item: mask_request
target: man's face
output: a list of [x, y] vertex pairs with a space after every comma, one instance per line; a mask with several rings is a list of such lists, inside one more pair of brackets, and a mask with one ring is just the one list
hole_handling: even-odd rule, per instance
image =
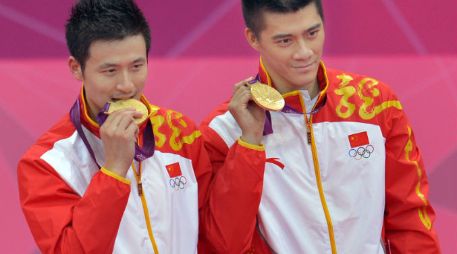
[[314, 85], [317, 85], [317, 73], [323, 50], [325, 35], [323, 22], [314, 3], [312, 3], [294, 13], [286, 13], [286, 14], [267, 12], [263, 12], [263, 29], [256, 38], [250, 29], [246, 31], [247, 38], [252, 47], [260, 53], [263, 62], [276, 87], [282, 94], [293, 90], [310, 88]]
[[127, 37], [121, 40], [107, 41], [96, 41], [92, 43], [89, 49], [89, 56], [86, 62], [84, 72], [81, 72], [81, 68], [74, 58], [70, 57], [70, 67], [76, 78], [84, 82], [85, 95], [91, 117], [94, 118], [107, 102], [131, 98], [140, 99], [147, 77], [147, 57], [145, 41], [142, 35], [136, 35]]

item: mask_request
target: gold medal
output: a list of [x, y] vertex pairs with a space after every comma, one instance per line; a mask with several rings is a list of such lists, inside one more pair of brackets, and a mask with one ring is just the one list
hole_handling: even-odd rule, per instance
[[135, 118], [135, 123], [139, 125], [145, 121], [147, 119], [148, 115], [148, 110], [146, 106], [140, 101], [135, 99], [129, 99], [125, 100], [121, 100], [113, 102], [110, 102], [109, 110], [105, 113], [109, 114], [114, 112], [117, 111], [128, 108], [133, 108], [137, 111], [143, 114], [141, 118]]
[[260, 83], [258, 81], [250, 86], [252, 97], [255, 103], [266, 110], [274, 111], [278, 111], [282, 110], [285, 105], [285, 102], [281, 94], [274, 88], [267, 85]]

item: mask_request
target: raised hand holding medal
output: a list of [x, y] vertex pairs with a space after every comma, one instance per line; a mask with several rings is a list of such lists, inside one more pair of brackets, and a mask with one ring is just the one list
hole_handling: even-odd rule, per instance
[[[242, 133], [241, 140], [255, 145], [261, 144], [266, 115], [264, 110], [278, 110], [282, 109], [281, 103], [282, 97], [278, 92], [275, 97], [271, 97], [271, 94], [276, 94], [270, 90], [266, 90], [271, 87], [266, 88], [256, 80], [254, 78], [250, 78], [237, 83], [235, 86], [233, 95], [228, 107], [230, 112], [238, 123]], [[264, 90], [269, 91], [265, 95]]]
[[[133, 159], [141, 161], [152, 156], [154, 152], [155, 144], [152, 129], [148, 121], [145, 128], [141, 148], [137, 143], [138, 126], [142, 124], [149, 116], [147, 107], [140, 101], [133, 99], [127, 100], [118, 100], [114, 102], [108, 102], [98, 114], [96, 118], [100, 126], [100, 135], [104, 144], [105, 152], [105, 167], [124, 177]], [[78, 98], [70, 111], [70, 117], [72, 122], [76, 128], [96, 165], [100, 168], [101, 166], [96, 159], [93, 150], [90, 145], [82, 128], [80, 117], [80, 101]], [[132, 135], [126, 135], [126, 131]]]
[[[118, 111], [124, 110], [133, 109], [138, 113], [142, 115], [140, 116], [138, 115], [133, 119], [137, 126], [142, 125], [145, 121], [149, 119], [149, 112], [147, 107], [141, 101], [134, 99], [128, 99], [126, 100], [120, 100], [112, 102], [107, 103], [104, 108], [100, 113], [97, 118], [99, 124], [102, 124], [108, 115], [112, 114]], [[140, 161], [144, 160], [152, 156], [154, 152], [155, 144], [152, 129], [151, 123], [147, 122], [143, 137], [142, 148], [136, 142], [135, 147], [135, 160]]]
[[100, 128], [100, 136], [103, 143], [105, 157], [105, 161], [103, 167], [116, 173], [121, 176], [125, 176], [132, 163], [134, 157], [136, 144], [139, 128], [135, 120], [142, 117], [142, 113], [135, 110], [135, 108], [127, 107], [111, 112], [109, 115], [103, 112], [98, 115], [105, 115], [104, 119], [100, 117], [103, 121], [99, 120]]

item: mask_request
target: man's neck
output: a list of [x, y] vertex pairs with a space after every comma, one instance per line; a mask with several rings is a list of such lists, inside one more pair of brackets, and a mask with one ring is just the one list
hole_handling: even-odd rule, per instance
[[87, 114], [91, 119], [92, 120], [95, 122], [97, 122], [97, 114], [100, 112], [96, 112], [87, 100], [85, 97], [85, 104], [86, 108], [85, 109], [87, 113]]
[[310, 96], [310, 98], [313, 98], [318, 95], [320, 91], [318, 82], [317, 77], [314, 82], [308, 85], [305, 85], [301, 87], [292, 87], [287, 85], [282, 82], [277, 82], [277, 84], [273, 78], [272, 78], [275, 88], [282, 94], [283, 94], [294, 91], [295, 90], [307, 90]]
[[320, 91], [319, 84], [317, 78], [316, 78], [314, 82], [308, 87], [305, 87], [305, 90], [307, 90], [309, 94], [312, 99], [316, 97], [319, 93]]

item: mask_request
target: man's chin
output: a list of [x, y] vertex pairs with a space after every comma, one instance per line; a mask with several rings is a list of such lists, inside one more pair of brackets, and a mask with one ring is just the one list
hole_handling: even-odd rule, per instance
[[314, 75], [305, 75], [305, 77], [298, 78], [295, 80], [291, 80], [292, 86], [297, 87], [297, 89], [305, 89], [309, 87], [310, 85], [314, 84], [316, 80], [316, 76]]

